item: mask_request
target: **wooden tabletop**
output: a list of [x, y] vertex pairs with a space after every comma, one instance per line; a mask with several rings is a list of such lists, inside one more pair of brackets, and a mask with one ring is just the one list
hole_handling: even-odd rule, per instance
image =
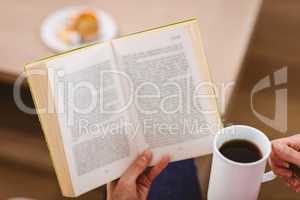
[[235, 80], [249, 40], [251, 33], [260, 5], [261, 0], [215, 0], [211, 1], [203, 0], [124, 0], [74, 0], [70, 1], [66, 0], [27, 0], [25, 1], [15, 0], [1, 2], [0, 11], [0, 81], [13, 82], [18, 75], [23, 71], [23, 67], [25, 63], [53, 54], [43, 43], [40, 37], [40, 28], [43, 21], [47, 16], [53, 12], [66, 6], [77, 5], [85, 5], [99, 7], [113, 16], [118, 24], [121, 35], [163, 25], [194, 16], [198, 18], [202, 31], [204, 42], [209, 64], [210, 64], [214, 81], [219, 84], [227, 81]]

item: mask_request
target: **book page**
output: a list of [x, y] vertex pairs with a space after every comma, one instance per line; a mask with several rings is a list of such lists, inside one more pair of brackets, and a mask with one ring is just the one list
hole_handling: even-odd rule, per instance
[[119, 81], [115, 75], [116, 65], [110, 43], [103, 43], [82, 49], [59, 57], [47, 63], [49, 80], [53, 96], [55, 99], [55, 111], [58, 115], [59, 122], [66, 155], [71, 175], [74, 191], [78, 195], [88, 191], [119, 177], [137, 155], [137, 151], [134, 146], [134, 140], [129, 140], [130, 135], [126, 134], [126, 125], [131, 120], [126, 110], [121, 110], [124, 100]]
[[112, 42], [113, 47], [121, 70], [130, 78], [130, 84], [122, 84], [127, 96], [132, 97], [131, 107], [134, 107], [136, 120], [138, 131], [137, 137], [139, 141], [139, 150], [140, 152], [146, 148], [152, 149], [154, 153], [154, 159], [152, 164], [157, 162], [163, 153], [171, 155], [173, 161], [189, 158], [211, 153], [212, 149], [212, 140], [214, 136], [220, 128], [220, 120], [215, 101], [214, 91], [208, 74], [206, 61], [199, 62], [198, 57], [206, 59], [204, 55], [197, 55], [199, 52], [194, 49], [190, 35], [190, 26], [194, 26], [197, 23], [185, 23], [146, 32], [118, 39]]

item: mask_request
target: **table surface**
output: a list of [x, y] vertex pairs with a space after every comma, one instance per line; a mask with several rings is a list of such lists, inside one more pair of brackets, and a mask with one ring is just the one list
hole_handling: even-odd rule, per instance
[[43, 21], [50, 13], [66, 6], [75, 5], [87, 5], [101, 8], [112, 15], [118, 24], [121, 35], [163, 25], [191, 17], [197, 17], [201, 28], [206, 52], [209, 64], [211, 67], [213, 79], [218, 84], [235, 80], [239, 70], [251, 33], [260, 6], [261, 0], [249, 0], [245, 1], [237, 0], [215, 0], [211, 1], [203, 0], [167, 0], [163, 1], [159, 0], [125, 0], [121, 1], [115, 0], [72, 0], [72, 2], [67, 0], [27, 0], [25, 1], [13, 0], [1, 2], [0, 11], [0, 23], [1, 27], [0, 34], [0, 81], [13, 82], [22, 71], [25, 64], [34, 60], [53, 54], [42, 42], [40, 36], [40, 28]]

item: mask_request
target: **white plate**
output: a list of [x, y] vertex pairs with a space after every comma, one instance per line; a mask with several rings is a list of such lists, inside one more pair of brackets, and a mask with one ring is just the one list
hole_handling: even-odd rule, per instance
[[75, 6], [71, 7], [64, 8], [55, 12], [46, 18], [43, 23], [40, 31], [41, 37], [46, 46], [55, 51], [58, 52], [64, 51], [79, 47], [81, 45], [69, 45], [64, 43], [61, 39], [57, 37], [57, 31], [62, 30], [65, 25], [68, 18], [78, 12], [86, 10], [90, 10], [94, 12], [97, 16], [99, 22], [99, 26], [101, 30], [98, 36], [97, 40], [104, 41], [109, 40], [117, 36], [118, 32], [117, 26], [115, 22], [112, 17], [107, 14], [99, 9], [81, 6]]

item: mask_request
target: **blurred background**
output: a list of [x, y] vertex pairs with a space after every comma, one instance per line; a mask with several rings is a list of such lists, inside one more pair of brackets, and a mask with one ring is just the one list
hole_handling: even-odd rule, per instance
[[[33, 115], [26, 114], [19, 110], [13, 99], [13, 83], [22, 72], [25, 64], [36, 59], [55, 54], [54, 52], [41, 37], [41, 28], [48, 16], [54, 12], [69, 6], [87, 6], [100, 9], [109, 15], [115, 24], [116, 33], [113, 37], [167, 24], [191, 17], [197, 17], [202, 30], [205, 49], [215, 83], [220, 85], [224, 83], [235, 82], [234, 87], [230, 87], [225, 99], [221, 104], [225, 124], [247, 124], [257, 127], [267, 134], [270, 139], [282, 137], [299, 133], [300, 125], [299, 121], [300, 108], [299, 104], [300, 96], [298, 87], [300, 83], [300, 55], [300, 0], [213, 0], [209, 1], [201, 0], [122, 0], [28, 0], [24, 1], [12, 0], [8, 1], [0, 0], [0, 148], [0, 200], [4, 200], [15, 197], [25, 197], [34, 199], [53, 200], [68, 199], [62, 197], [57, 182], [44, 138], [37, 117]], [[261, 122], [252, 111], [250, 105], [251, 90], [258, 81], [284, 67], [288, 67], [288, 83], [282, 86], [288, 89], [288, 129], [284, 134]], [[257, 112], [272, 119], [275, 113], [275, 88], [271, 87], [261, 91], [255, 96], [254, 107]], [[260, 195], [260, 199], [300, 199], [298, 195], [289, 190], [279, 179], [263, 185]], [[100, 188], [83, 195], [77, 199], [104, 199], [105, 193], [105, 188]], [[22, 88], [22, 97], [27, 106], [33, 106], [29, 90], [25, 82]], [[200, 177], [207, 177], [206, 166], [199, 165]], [[100, 29], [108, 26], [100, 24], [99, 31], [106, 31]]]

